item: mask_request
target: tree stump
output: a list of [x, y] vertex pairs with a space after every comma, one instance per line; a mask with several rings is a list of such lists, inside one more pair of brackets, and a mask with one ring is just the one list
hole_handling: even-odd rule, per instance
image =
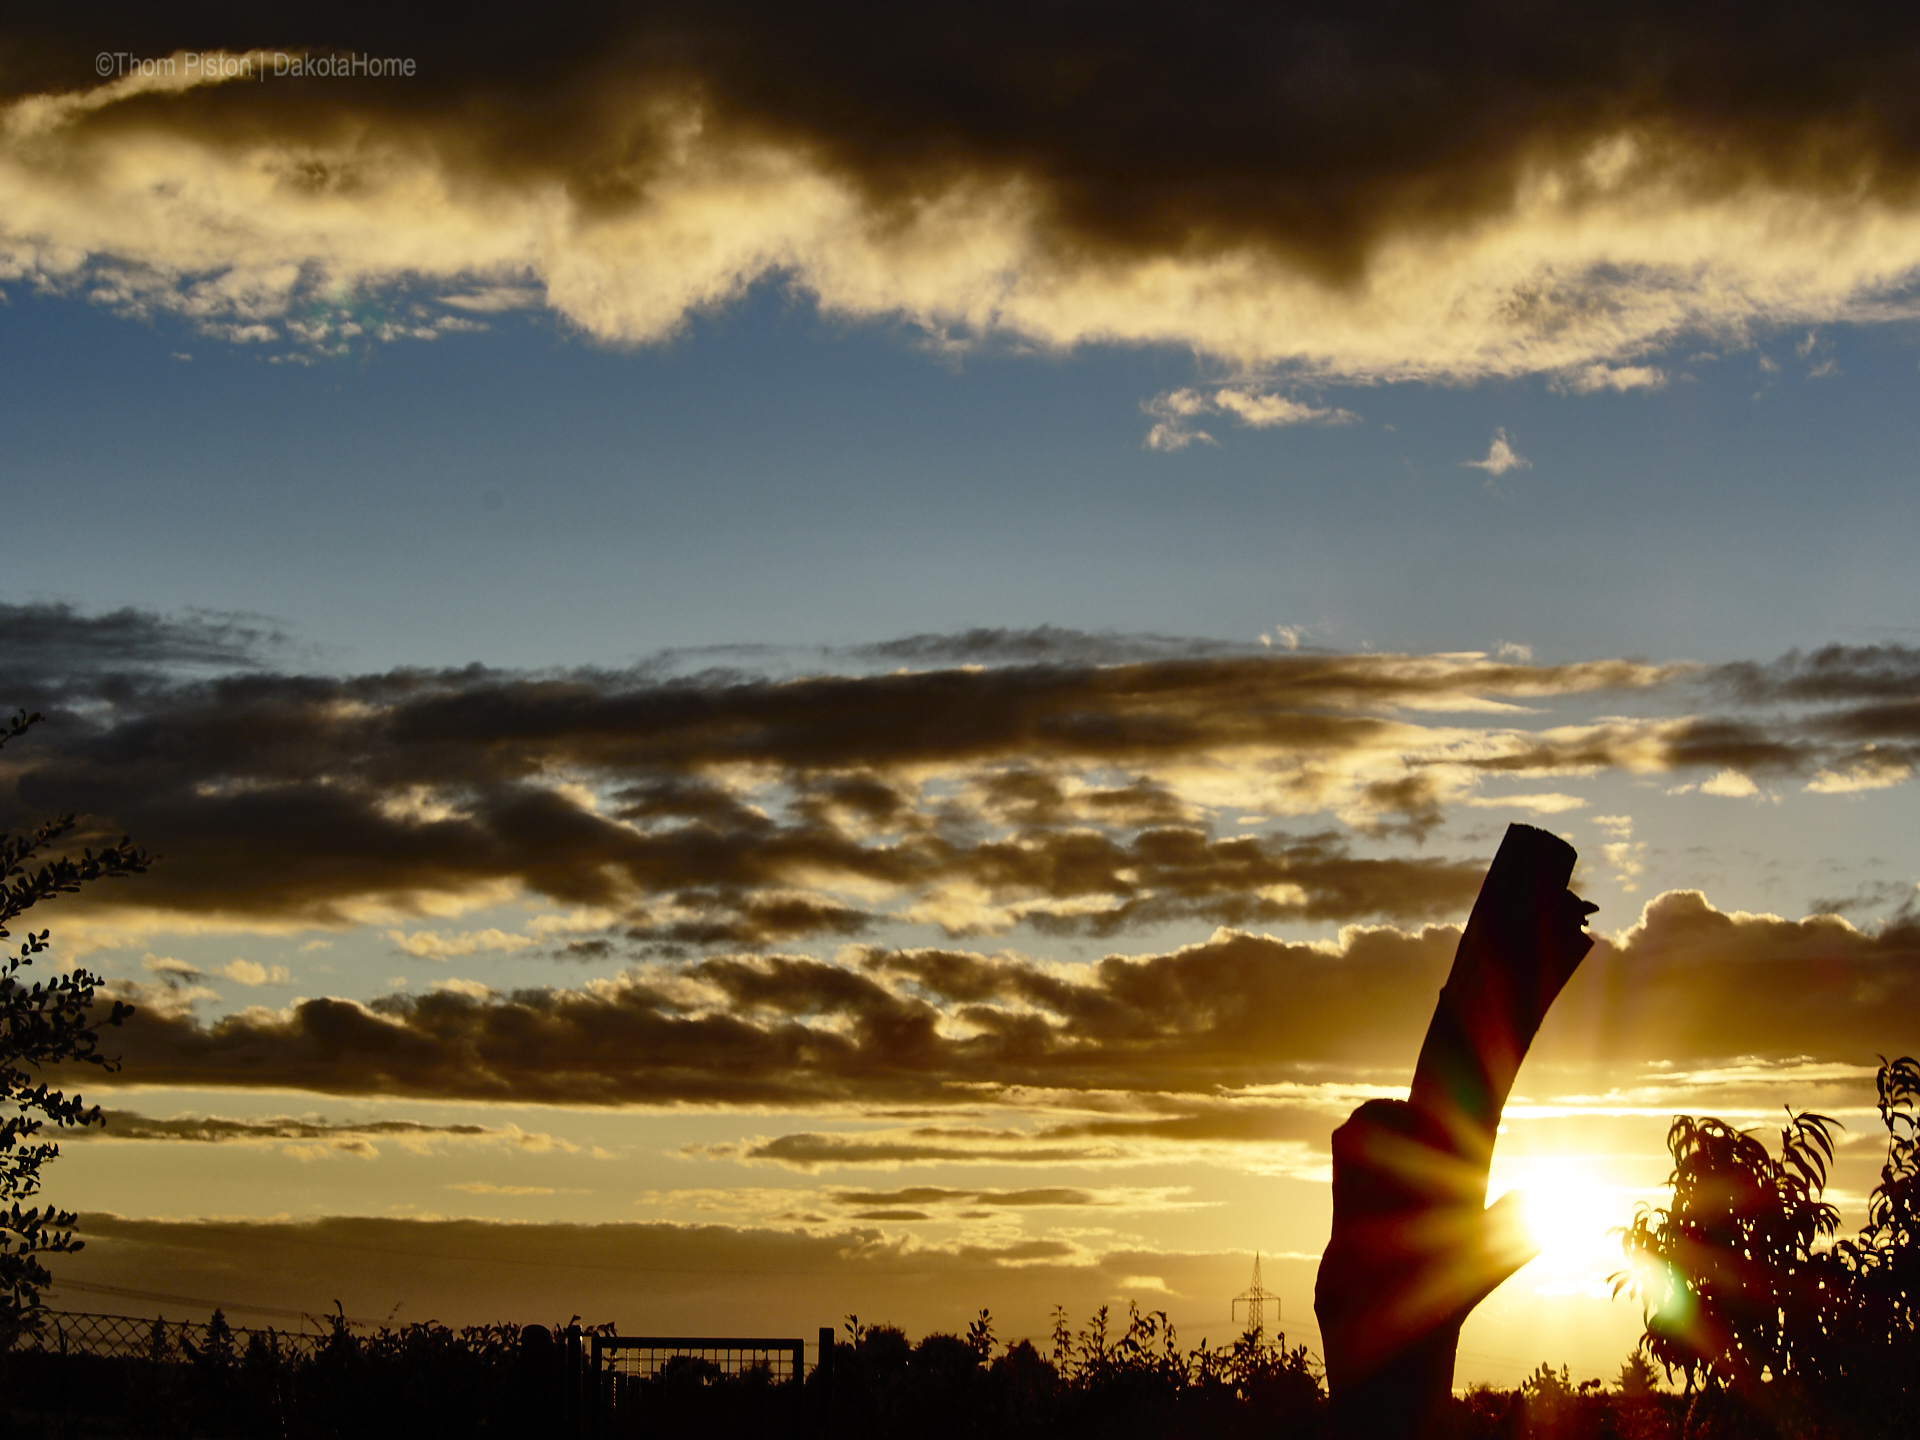
[[1379, 1440], [1438, 1435], [1450, 1392], [1460, 1325], [1475, 1305], [1537, 1252], [1521, 1224], [1516, 1196], [1486, 1207], [1487, 1178], [1500, 1118], [1515, 1076], [1548, 1009], [1593, 944], [1584, 921], [1595, 908], [1567, 890], [1576, 854], [1563, 840], [1535, 827], [1510, 825], [1474, 905], [1421, 1050], [1408, 1099], [1365, 1102], [1333, 1135], [1333, 1226], [1316, 1284], [1315, 1301], [1337, 1434]]

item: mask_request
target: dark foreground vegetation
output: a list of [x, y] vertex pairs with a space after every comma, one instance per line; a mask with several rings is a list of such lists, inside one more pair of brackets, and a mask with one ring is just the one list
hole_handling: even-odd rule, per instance
[[[569, 1433], [567, 1409], [555, 1369], [511, 1325], [465, 1329], [419, 1324], [359, 1335], [339, 1321], [325, 1343], [304, 1354], [265, 1332], [237, 1335], [216, 1318], [195, 1343], [155, 1346], [165, 1358], [18, 1351], [1, 1359], [0, 1434], [31, 1440], [187, 1436], [221, 1440], [431, 1440], [494, 1436], [560, 1440]], [[964, 1337], [937, 1333], [913, 1342], [896, 1327], [850, 1322], [836, 1353], [830, 1403], [817, 1373], [809, 1378], [800, 1434], [865, 1440], [1153, 1437], [1158, 1440], [1318, 1437], [1329, 1433], [1325, 1391], [1309, 1352], [1250, 1331], [1229, 1347], [1182, 1349], [1163, 1315], [1133, 1312], [1123, 1320], [1104, 1308], [1076, 1333], [1061, 1315], [1048, 1344], [997, 1345], [985, 1311]], [[1572, 1382], [1545, 1366], [1516, 1391], [1475, 1390], [1455, 1403], [1459, 1437], [1672, 1436], [1684, 1415], [1685, 1397], [1651, 1393], [1645, 1365], [1631, 1362], [1622, 1373], [1626, 1390]], [[727, 1377], [703, 1362], [689, 1360], [648, 1382], [627, 1426], [604, 1425], [598, 1433], [724, 1440], [779, 1440], [795, 1434], [791, 1401], [757, 1372]], [[581, 1416], [579, 1434], [595, 1435], [594, 1419]]]
[[422, 1323], [359, 1337], [341, 1320], [324, 1343], [305, 1354], [269, 1331], [236, 1336], [218, 1312], [196, 1339], [182, 1340], [179, 1327], [158, 1326], [148, 1355], [105, 1355], [17, 1350], [1, 1359], [0, 1436], [53, 1437], [266, 1437], [495, 1436], [539, 1434], [551, 1409], [538, 1376], [526, 1372], [518, 1326], [453, 1329]]
[[1646, 1309], [1644, 1352], [1687, 1386], [1689, 1436], [1920, 1437], [1920, 1060], [1883, 1061], [1876, 1077], [1878, 1113], [1887, 1134], [1880, 1179], [1868, 1199], [1867, 1224], [1853, 1237], [1839, 1235], [1840, 1213], [1824, 1196], [1836, 1122], [1822, 1115], [1790, 1112], [1776, 1156], [1759, 1138], [1714, 1118], [1677, 1117], [1669, 1131], [1671, 1205], [1642, 1211], [1622, 1237], [1630, 1268], [1617, 1280], [1617, 1290], [1633, 1289]]
[[[1102, 1310], [1076, 1331], [1062, 1310], [1046, 1342], [999, 1344], [985, 1310], [963, 1336], [933, 1333], [915, 1342], [896, 1327], [849, 1318], [827, 1382], [816, 1370], [799, 1405], [763, 1371], [729, 1374], [696, 1357], [675, 1360], [655, 1376], [583, 1389], [569, 1406], [563, 1349], [538, 1328], [413, 1325], [361, 1334], [337, 1316], [321, 1343], [226, 1327], [156, 1327], [133, 1355], [22, 1348], [0, 1355], [0, 1435], [65, 1440], [116, 1437], [205, 1437], [209, 1440], [429, 1440], [510, 1435], [535, 1440], [625, 1436], [833, 1440], [1304, 1440], [1333, 1433], [1323, 1376], [1309, 1351], [1251, 1330], [1227, 1348], [1183, 1348], [1165, 1314]], [[1885, 1062], [1877, 1079], [1887, 1156], [1861, 1232], [1842, 1238], [1837, 1210], [1823, 1198], [1834, 1123], [1818, 1115], [1791, 1114], [1776, 1154], [1757, 1138], [1714, 1119], [1677, 1118], [1668, 1137], [1675, 1164], [1670, 1206], [1642, 1213], [1622, 1236], [1630, 1268], [1619, 1278], [1647, 1307], [1647, 1336], [1609, 1384], [1542, 1366], [1515, 1391], [1478, 1389], [1452, 1399], [1440, 1440], [1748, 1439], [1868, 1440], [1920, 1437], [1920, 1062]]]

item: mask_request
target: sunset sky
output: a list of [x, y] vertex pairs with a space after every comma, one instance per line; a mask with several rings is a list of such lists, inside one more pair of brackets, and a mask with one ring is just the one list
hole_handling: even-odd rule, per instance
[[1509, 1106], [1492, 1188], [1534, 1191], [1548, 1248], [1468, 1322], [1457, 1378], [1511, 1384], [1542, 1360], [1611, 1379], [1641, 1328], [1606, 1230], [1662, 1196], [1666, 1124], [1680, 1111], [1763, 1125], [1812, 1107], [1848, 1125], [1832, 1192], [1854, 1226], [1881, 1159], [1875, 1057], [1920, 1051], [1920, 873], [1910, 775], [1919, 753], [1920, 28], [1778, 7], [1621, 6], [1579, 16], [1346, 4], [1237, 9], [922, 7], [902, 16], [707, 1], [570, 8], [495, 32], [397, 19], [380, 7], [94, 7], [84, 26], [48, 11], [0, 35], [0, 448], [11, 541], [0, 591], [0, 703], [47, 716], [0, 755], [0, 825], [78, 811], [89, 842], [132, 834], [160, 861], [30, 916], [134, 1005], [116, 1077], [77, 1076], [110, 1124], [66, 1141], [47, 1194], [83, 1214], [87, 1251], [55, 1266], [60, 1307], [279, 1324], [333, 1307], [369, 1321], [616, 1320], [624, 1331], [809, 1334], [844, 1317], [958, 1331], [983, 1306], [1009, 1340], [1131, 1299], [1218, 1343], [1259, 1252], [1289, 1339], [1318, 1349], [1310, 1291], [1329, 1223], [1328, 1133], [1364, 1098], [1402, 1093], [1467, 908], [1507, 823], [1541, 824], [1575, 845], [1598, 944], [1551, 1014]]

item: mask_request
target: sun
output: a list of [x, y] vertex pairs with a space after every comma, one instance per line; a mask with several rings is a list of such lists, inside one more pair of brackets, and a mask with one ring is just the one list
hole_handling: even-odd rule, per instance
[[1620, 1261], [1619, 1242], [1609, 1232], [1623, 1223], [1620, 1193], [1590, 1160], [1575, 1156], [1540, 1156], [1517, 1162], [1507, 1173], [1508, 1188], [1523, 1193], [1525, 1223], [1541, 1254], [1534, 1263], [1538, 1271], [1571, 1274], [1619, 1269]]

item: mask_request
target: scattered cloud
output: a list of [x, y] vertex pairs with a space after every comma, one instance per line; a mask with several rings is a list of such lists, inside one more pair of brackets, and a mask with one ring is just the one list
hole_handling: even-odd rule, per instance
[[443, 961], [484, 952], [509, 953], [532, 946], [537, 942], [529, 936], [505, 933], [495, 927], [482, 930], [447, 934], [430, 931], [405, 932], [397, 929], [387, 930], [387, 936], [403, 952], [416, 958]]
[[1656, 366], [1595, 363], [1576, 368], [1555, 378], [1560, 388], [1580, 395], [1609, 391], [1618, 392], [1664, 388], [1668, 378], [1664, 370]]
[[101, 1131], [79, 1130], [66, 1138], [92, 1140], [272, 1144], [299, 1158], [314, 1159], [333, 1149], [371, 1159], [379, 1154], [375, 1141], [389, 1141], [415, 1152], [431, 1150], [443, 1143], [511, 1143], [512, 1132], [479, 1125], [434, 1125], [404, 1120], [331, 1122], [320, 1118], [279, 1117], [238, 1119], [191, 1114], [161, 1119], [129, 1110], [108, 1109], [103, 1112], [105, 1124]]
[[1460, 802], [1472, 808], [1503, 809], [1516, 809], [1538, 814], [1558, 814], [1585, 807], [1588, 803], [1583, 797], [1558, 792], [1467, 797]]
[[1198, 416], [1209, 413], [1211, 406], [1199, 393], [1189, 388], [1166, 393], [1141, 404], [1143, 412], [1156, 418], [1143, 443], [1149, 449], [1171, 452], [1181, 451], [1196, 443], [1214, 445], [1218, 443], [1209, 432], [1199, 429], [1191, 423]]
[[225, 978], [249, 987], [278, 986], [291, 983], [291, 973], [282, 965], [267, 966], [242, 958], [237, 958], [214, 972]]
[[1823, 794], [1850, 794], [1889, 788], [1904, 783], [1912, 774], [1911, 763], [1889, 756], [1884, 757], [1873, 754], [1874, 747], [1870, 744], [1862, 748], [1867, 752], [1854, 765], [1842, 772], [1823, 769], [1805, 787], [1809, 792]]
[[1750, 776], [1732, 769], [1724, 769], [1699, 784], [1699, 793], [1728, 798], [1744, 798], [1759, 794], [1759, 788]]
[[1487, 455], [1483, 460], [1460, 462], [1464, 468], [1479, 468], [1496, 477], [1517, 469], [1530, 468], [1531, 462], [1516, 451], [1510, 443], [1505, 430], [1501, 428], [1496, 430]]
[[1230, 417], [1245, 427], [1260, 429], [1310, 423], [1341, 424], [1354, 422], [1360, 417], [1342, 408], [1316, 406], [1254, 386], [1218, 386], [1209, 393], [1189, 387], [1160, 394], [1142, 404], [1143, 412], [1156, 419], [1144, 442], [1148, 449], [1179, 451], [1194, 443], [1215, 444], [1214, 436], [1193, 424], [1198, 418], [1209, 415]]
[[1602, 845], [1602, 855], [1613, 871], [1613, 878], [1624, 893], [1637, 893], [1639, 879], [1645, 872], [1646, 842], [1633, 840], [1634, 822], [1630, 816], [1592, 816], [1592, 823], [1610, 838]]

